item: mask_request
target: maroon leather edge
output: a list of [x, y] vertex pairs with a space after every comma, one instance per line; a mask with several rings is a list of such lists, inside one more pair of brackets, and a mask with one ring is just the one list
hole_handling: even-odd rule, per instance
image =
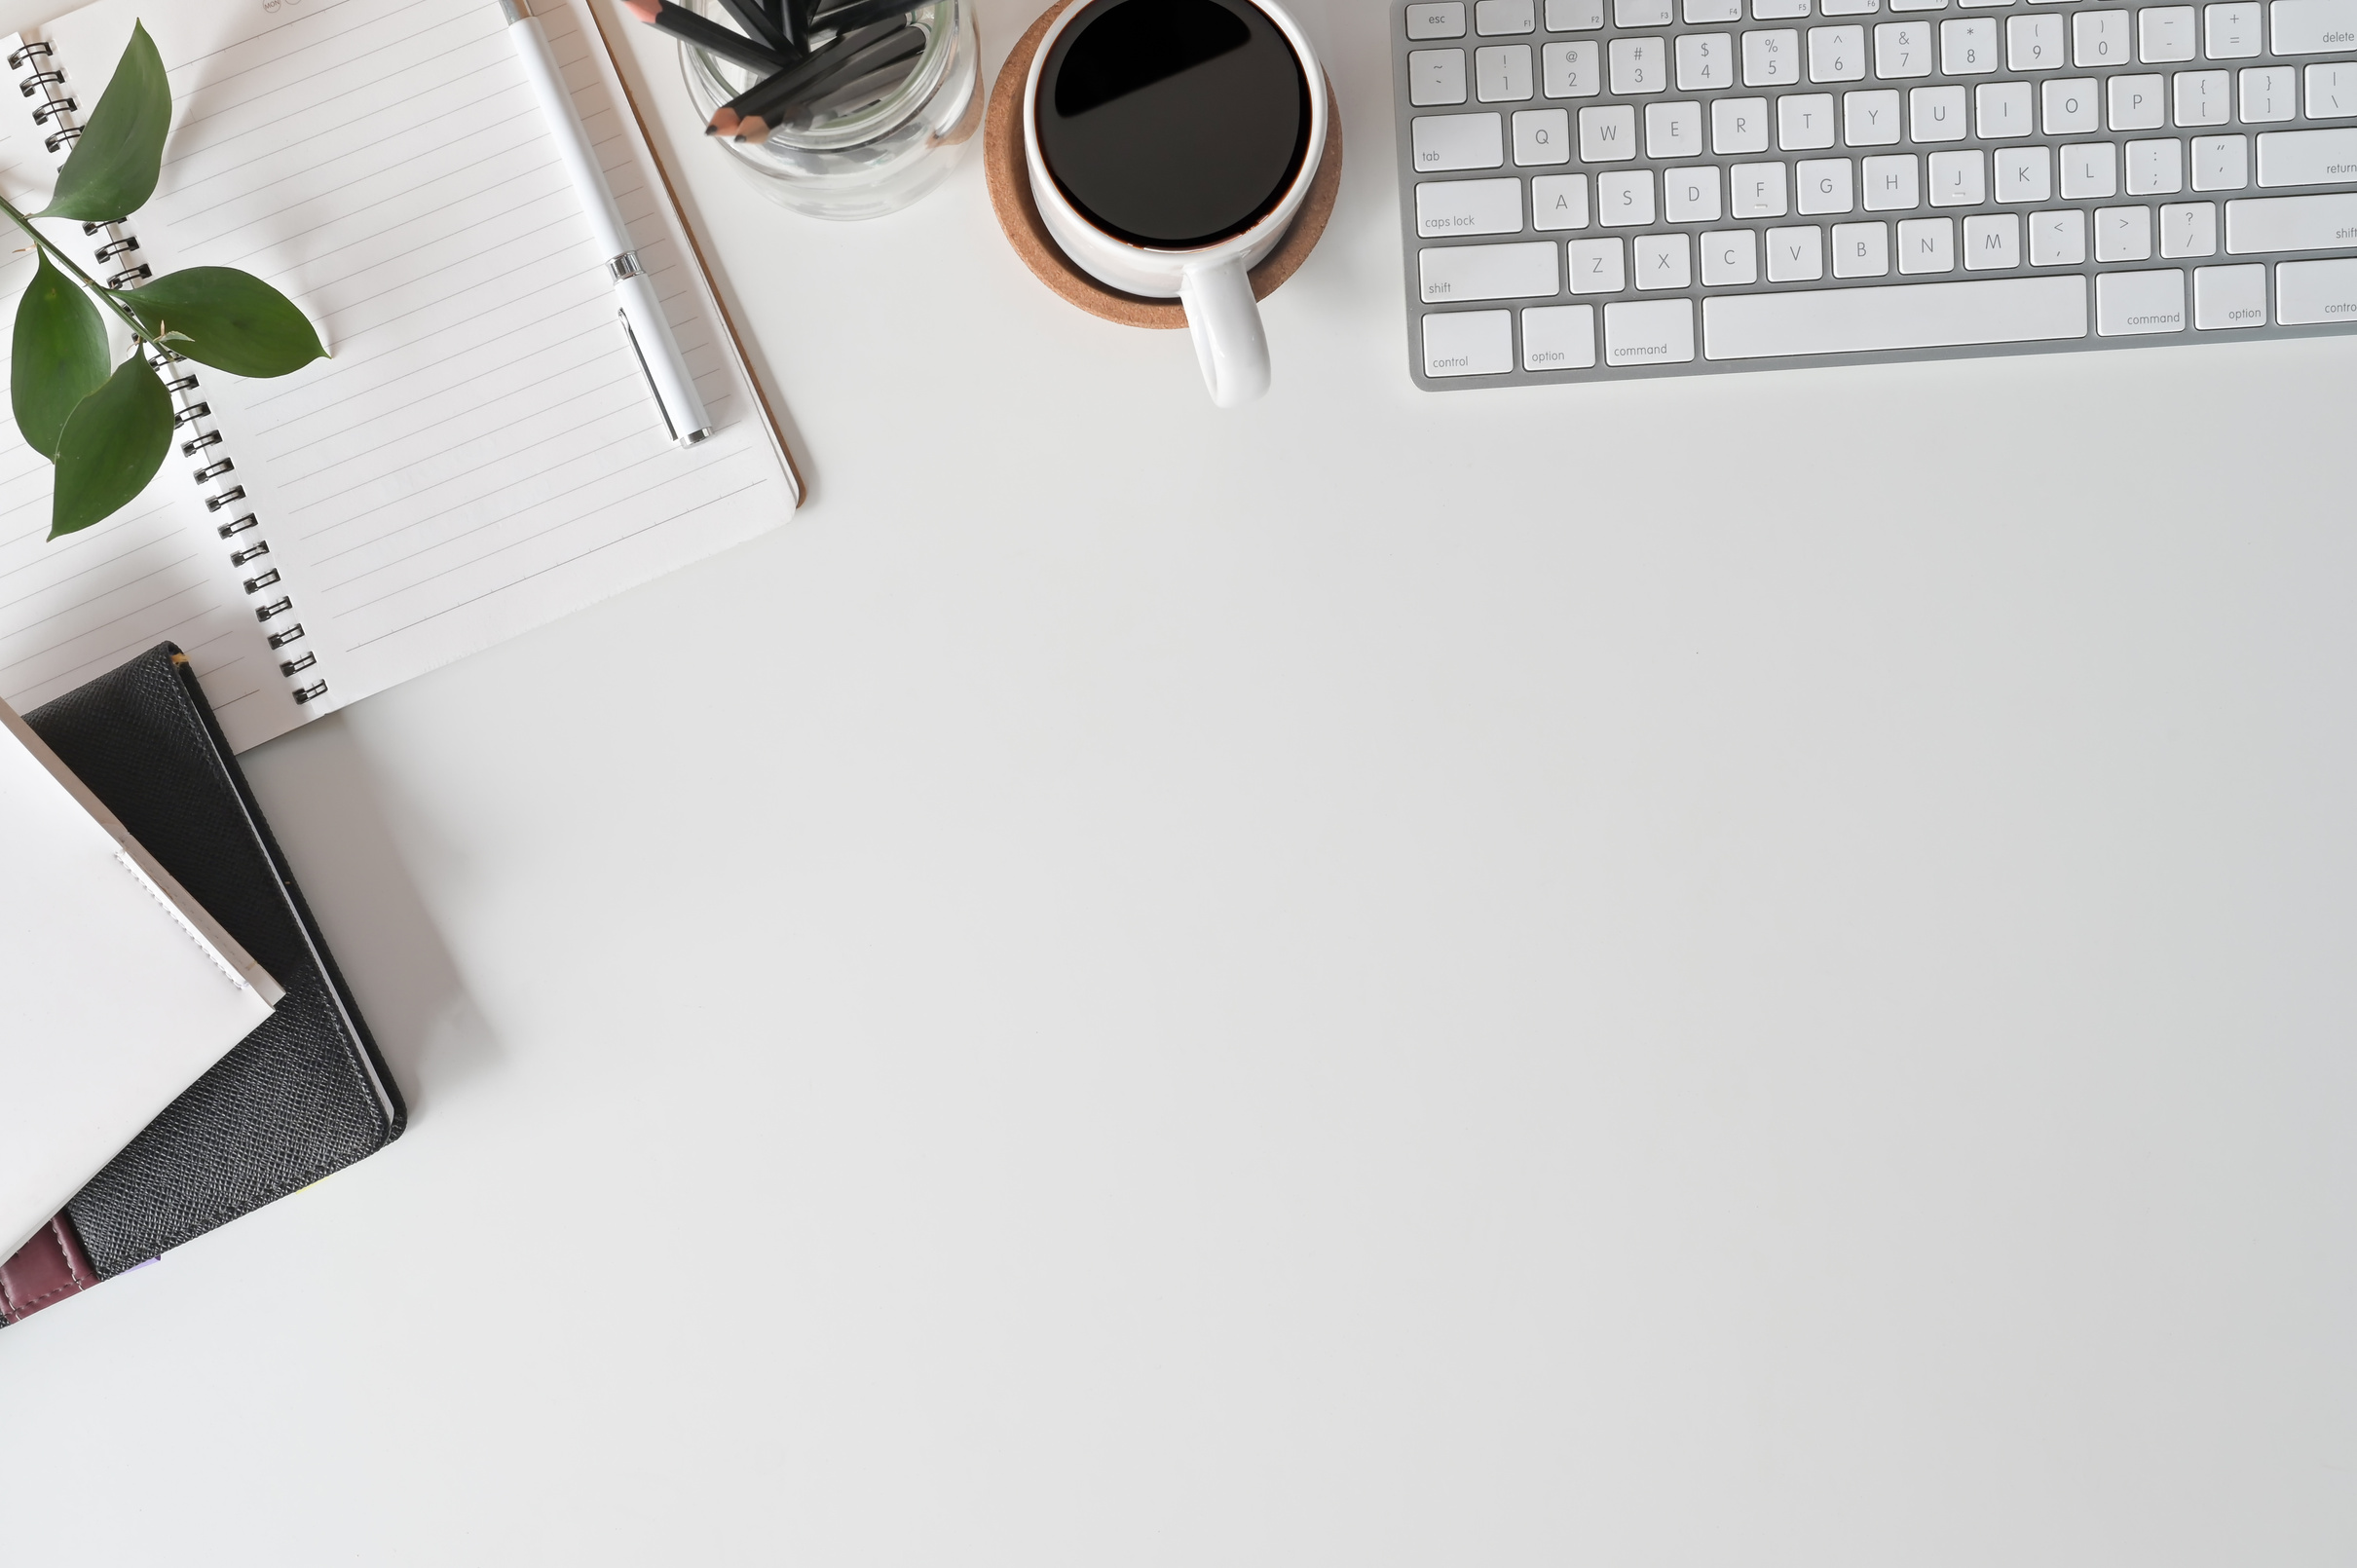
[[99, 1283], [66, 1213], [60, 1213], [0, 1267], [0, 1324], [15, 1324], [29, 1315]]

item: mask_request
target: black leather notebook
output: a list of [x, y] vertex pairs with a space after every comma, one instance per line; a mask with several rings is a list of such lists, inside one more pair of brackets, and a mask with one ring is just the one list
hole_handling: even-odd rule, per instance
[[0, 1324], [20, 1319], [361, 1159], [400, 1135], [406, 1110], [186, 658], [168, 643], [28, 714], [24, 720], [168, 872], [283, 987], [286, 994], [272, 1017], [194, 1084], [90, 1182], [48, 1228], [0, 1267]]

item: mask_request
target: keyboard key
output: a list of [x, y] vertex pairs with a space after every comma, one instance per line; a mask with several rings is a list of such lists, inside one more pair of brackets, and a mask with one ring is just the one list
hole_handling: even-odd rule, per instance
[[2049, 135], [2092, 132], [2099, 129], [2099, 89], [2094, 79], [2048, 80], [2041, 89], [2044, 132]]
[[1620, 105], [1611, 107], [1584, 109], [1579, 112], [1580, 155], [1583, 162], [1592, 163], [1631, 160], [1637, 153], [1635, 110], [1630, 106]]
[[2304, 68], [2308, 118], [2318, 120], [2357, 117], [2357, 64], [2312, 64]]
[[1802, 160], [1795, 168], [1799, 211], [1804, 214], [1836, 214], [1850, 212], [1854, 205], [1852, 164], [1847, 159]]
[[2226, 203], [2226, 251], [2235, 254], [2337, 248], [2357, 244], [2357, 193], [2239, 200]]
[[1757, 241], [1752, 230], [1713, 231], [1703, 235], [1700, 243], [1702, 259], [1702, 280], [1705, 286], [1731, 286], [1751, 284], [1757, 280]]
[[1571, 156], [1571, 132], [1568, 111], [1557, 109], [1516, 112], [1512, 118], [1515, 164], [1526, 167], [1555, 166], [1569, 163]]
[[2193, 164], [2192, 188], [2198, 192], [2241, 189], [2248, 185], [2248, 137], [2240, 135], [2197, 138], [2192, 142]]
[[1865, 278], [1886, 276], [1889, 271], [1889, 225], [1879, 222], [1834, 225], [1832, 232], [1834, 274], [1837, 278]]
[[2204, 8], [2205, 54], [2212, 59], [2246, 57], [2261, 52], [2261, 7], [2258, 3], [2210, 4]]
[[1924, 21], [1880, 23], [1874, 29], [1876, 56], [1875, 75], [1885, 79], [1899, 79], [1930, 75], [1934, 66], [1931, 24]]
[[2128, 194], [2141, 196], [2174, 194], [2184, 187], [2184, 144], [2174, 139], [2133, 140], [2125, 145]]
[[1590, 222], [1589, 178], [1586, 174], [1536, 177], [1531, 181], [1533, 227], [1540, 232], [1574, 231], [1587, 228]]
[[1810, 0], [1752, 0], [1752, 16], [1760, 20], [1804, 18], [1811, 14]]
[[1618, 292], [1625, 288], [1624, 248], [1618, 238], [1569, 242], [1567, 249], [1569, 264], [1569, 291], [1575, 295]]
[[1861, 80], [1866, 74], [1865, 31], [1863, 26], [1812, 27], [1808, 35], [1810, 78], [1813, 82], [1840, 82]]
[[2225, 125], [2231, 119], [2230, 75], [2225, 71], [2178, 72], [2174, 78], [2174, 123], [2182, 129]]
[[1909, 134], [1918, 142], [1963, 139], [1968, 132], [1965, 110], [1965, 91], [1961, 85], [1913, 89], [1909, 95]]
[[2267, 123], [2291, 120], [2298, 116], [2298, 99], [2295, 70], [2287, 66], [2243, 69], [2239, 74], [2241, 100], [2241, 119], [2247, 123]]
[[2277, 266], [2277, 321], [2284, 325], [2357, 321], [2357, 259], [2283, 263]]
[[2065, 200], [2102, 199], [2115, 195], [2117, 190], [2116, 147], [2109, 141], [2069, 145], [2059, 149], [2062, 168], [2061, 194]]
[[1994, 73], [1998, 65], [1996, 22], [1994, 19], [1977, 18], [1943, 21], [1940, 28], [1942, 70], [1951, 76]]
[[1411, 131], [1414, 165], [1418, 172], [1442, 172], [1496, 168], [1505, 165], [1504, 124], [1500, 114], [1417, 117], [1412, 123]]
[[1683, 289], [1692, 285], [1690, 248], [1687, 237], [1682, 234], [1638, 236], [1631, 243], [1636, 271], [1635, 285], [1640, 290]]
[[2146, 206], [2101, 207], [2094, 214], [2098, 262], [2110, 263], [2136, 262], [2150, 259], [2152, 253], [2151, 211]]
[[1724, 155], [1764, 152], [1768, 145], [1768, 101], [1764, 98], [1719, 98], [1711, 103], [1713, 152]]
[[2181, 270], [2097, 275], [2097, 332], [2106, 337], [2183, 332], [2186, 326], [2185, 275]]
[[1434, 304], [1552, 296], [1561, 291], [1560, 255], [1553, 242], [1427, 248], [1418, 253], [1423, 303]]
[[1484, 102], [1528, 101], [1534, 94], [1532, 52], [1527, 44], [1478, 49], [1475, 53], [1475, 74], [1478, 97]]
[[1897, 226], [1898, 271], [1907, 275], [1943, 273], [1954, 270], [1954, 221], [1947, 218], [1920, 218], [1901, 221]]
[[1800, 80], [1801, 53], [1799, 31], [1788, 30], [1751, 31], [1741, 35], [1745, 85], [1753, 87], [1792, 85]]
[[1928, 159], [1929, 204], [1934, 206], [1967, 206], [1981, 205], [1986, 199], [1984, 155], [1975, 149], [1934, 153]]
[[1705, 355], [1715, 361], [2084, 338], [2088, 329], [2085, 281], [2073, 276], [1885, 285], [1825, 291], [1721, 296], [1703, 302]]
[[1614, 364], [1677, 363], [1694, 359], [1694, 342], [1691, 305], [1682, 299], [1635, 303], [1615, 303], [1605, 307], [1606, 358]]
[[1447, 39], [1463, 37], [1466, 29], [1466, 6], [1462, 0], [1440, 0], [1440, 3], [1411, 4], [1406, 10], [1406, 36], [1412, 40]]
[[1464, 51], [1459, 50], [1411, 51], [1409, 57], [1410, 103], [1414, 106], [1462, 105], [1467, 99]]
[[1512, 312], [1494, 311], [1425, 316], [1423, 325], [1425, 374], [1434, 378], [1509, 374], [1513, 367]]
[[1646, 94], [1665, 91], [1669, 81], [1666, 59], [1666, 41], [1658, 37], [1612, 39], [1607, 47], [1613, 92], [1620, 94]]
[[1716, 166], [1695, 166], [1668, 169], [1663, 174], [1663, 199], [1665, 221], [1675, 223], [1714, 222], [1721, 218], [1721, 171]]
[[2258, 138], [2259, 183], [2262, 187], [2284, 187], [2357, 181], [2357, 128], [2262, 133]]
[[2009, 69], [2026, 72], [2059, 69], [2066, 63], [2063, 49], [2063, 18], [2056, 13], [2008, 18], [2006, 30]]
[[1545, 95], [1551, 98], [1594, 96], [1600, 93], [1602, 86], [1599, 46], [1595, 42], [1552, 43], [1542, 49], [1542, 65]]
[[1419, 234], [1428, 239], [1519, 234], [1522, 230], [1521, 182], [1514, 178], [1488, 180], [1422, 183], [1415, 192]]
[[1680, 158], [1701, 156], [1702, 149], [1702, 110], [1698, 102], [1677, 102], [1647, 105], [1645, 112], [1648, 158]]
[[2002, 270], [2017, 267], [2021, 264], [2020, 218], [2016, 213], [1969, 216], [1964, 220], [1964, 265], [1967, 270]]
[[1651, 27], [1665, 27], [1673, 24], [1675, 18], [1671, 0], [1614, 0], [1614, 25], [1622, 30]]
[[1811, 281], [1822, 278], [1822, 230], [1815, 225], [1770, 229], [1765, 236], [1768, 258], [1768, 277], [1771, 281]]
[[2262, 264], [2199, 268], [2194, 273], [2195, 323], [2196, 330], [2248, 329], [2266, 324], [2266, 267]]
[[1863, 206], [1868, 210], [1908, 210], [1921, 205], [1918, 159], [1914, 154], [1902, 154], [1867, 158], [1862, 162]]
[[2124, 10], [2078, 11], [2072, 19], [2074, 53], [2074, 63], [2080, 68], [2114, 66], [2125, 63], [2133, 57], [2129, 43], [2129, 13]]
[[2139, 58], [2146, 63], [2165, 63], [2192, 60], [2197, 53], [2197, 11], [2192, 5], [2148, 7], [2138, 12]]
[[2163, 125], [2165, 99], [2163, 80], [2159, 75], [2116, 75], [2108, 80], [2110, 129], [2116, 131], [2133, 131], [2157, 129]]
[[1835, 142], [1834, 101], [1830, 93], [1788, 94], [1777, 100], [1779, 147], [1787, 151], [1831, 148]]
[[2161, 255], [2173, 259], [2207, 257], [2218, 253], [2218, 216], [2216, 205], [2211, 203], [2165, 204], [2160, 209], [2159, 219]]
[[1980, 137], [1984, 139], [2004, 139], [2028, 136], [2033, 133], [2031, 88], [2028, 83], [1991, 83], [1978, 85], [1974, 90]]
[[1691, 25], [1740, 21], [1742, 18], [1741, 0], [1683, 0], [1683, 19]]
[[1547, 0], [1546, 13], [1548, 30], [1553, 32], [1600, 30], [1604, 23], [1603, 0]]
[[1779, 218], [1787, 212], [1786, 167], [1781, 162], [1733, 165], [1729, 171], [1732, 212], [1738, 219]]
[[1732, 35], [1725, 33], [1685, 34], [1676, 40], [1677, 85], [1681, 91], [1702, 91], [1725, 88], [1733, 85], [1735, 50]]
[[2080, 266], [2086, 259], [2084, 213], [2076, 210], [2039, 212], [2030, 218], [2031, 261], [2033, 266]]
[[1895, 91], [1879, 90], [1844, 93], [1844, 136], [1848, 146], [1894, 145], [1900, 138], [1902, 127], [1899, 96]]
[[1525, 369], [1537, 371], [1591, 368], [1595, 362], [1594, 306], [1586, 305], [1530, 308], [1522, 311], [1523, 359]]
[[2279, 55], [2299, 55], [2346, 51], [2357, 47], [2357, 0], [2278, 0], [2271, 6], [2274, 52]]
[[1478, 0], [1476, 7], [1476, 31], [1482, 36], [1529, 35], [1535, 28], [1534, 0]]
[[1639, 227], [1657, 222], [1653, 172], [1647, 168], [1600, 173], [1595, 176], [1598, 221], [1604, 227]]
[[1998, 149], [1994, 155], [1997, 188], [1994, 198], [2001, 203], [2038, 203], [2049, 200], [2051, 193], [2051, 162], [2049, 149], [2041, 146]]

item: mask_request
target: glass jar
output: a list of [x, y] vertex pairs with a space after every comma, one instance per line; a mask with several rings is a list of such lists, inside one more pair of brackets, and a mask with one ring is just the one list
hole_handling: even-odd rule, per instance
[[[828, 112], [807, 123], [778, 127], [762, 144], [713, 137], [767, 196], [784, 205], [817, 217], [841, 220], [869, 218], [898, 210], [934, 189], [954, 170], [982, 118], [979, 42], [970, 0], [937, 0], [911, 13], [911, 21], [927, 32], [928, 43], [906, 81], [882, 98], [847, 113]], [[682, 42], [681, 55], [688, 90], [698, 113], [706, 117], [758, 81], [762, 73]], [[733, 26], [717, 0], [683, 0], [689, 9]]]

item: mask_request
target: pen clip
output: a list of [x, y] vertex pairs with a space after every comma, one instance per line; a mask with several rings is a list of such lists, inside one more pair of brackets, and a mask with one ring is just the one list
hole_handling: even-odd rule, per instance
[[665, 423], [666, 429], [675, 445], [680, 441], [679, 431], [632, 327], [626, 311], [617, 311], [617, 317]]

